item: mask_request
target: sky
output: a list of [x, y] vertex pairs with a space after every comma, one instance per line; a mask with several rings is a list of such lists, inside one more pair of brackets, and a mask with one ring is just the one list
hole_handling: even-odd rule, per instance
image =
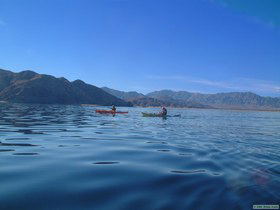
[[58, 77], [64, 77], [71, 81], [79, 79], [99, 87], [105, 86], [124, 91], [135, 91], [146, 93], [157, 90], [166, 89], [206, 93], [251, 91], [260, 95], [280, 97], [280, 0], [274, 0], [23, 0], [0, 0], [0, 68], [18, 72], [25, 70], [32, 70], [41, 74], [49, 74]]

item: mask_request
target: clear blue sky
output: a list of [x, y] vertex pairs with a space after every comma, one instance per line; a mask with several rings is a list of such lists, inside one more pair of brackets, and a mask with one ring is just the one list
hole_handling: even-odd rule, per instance
[[106, 86], [124, 91], [133, 90], [145, 93], [155, 90], [166, 89], [211, 93], [237, 91], [252, 91], [261, 95], [280, 96], [280, 0], [274, 0], [23, 0], [0, 0], [0, 67], [17, 72], [29, 69], [40, 73], [49, 74], [59, 77], [63, 76], [71, 81], [77, 79], [81, 79], [88, 83], [101, 87]]

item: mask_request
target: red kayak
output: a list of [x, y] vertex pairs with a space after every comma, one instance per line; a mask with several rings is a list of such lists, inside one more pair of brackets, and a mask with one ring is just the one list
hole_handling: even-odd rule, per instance
[[96, 110], [96, 113], [105, 114], [128, 114], [128, 112], [115, 111], [109, 110]]

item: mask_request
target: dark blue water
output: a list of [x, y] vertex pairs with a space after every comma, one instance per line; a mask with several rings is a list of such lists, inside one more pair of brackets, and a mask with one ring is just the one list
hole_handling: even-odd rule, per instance
[[170, 109], [169, 114], [181, 114], [182, 118], [150, 118], [141, 116], [141, 111], [154, 112], [158, 109], [126, 108], [119, 108], [119, 110], [128, 110], [130, 114], [113, 116], [96, 114], [94, 110], [100, 107], [45, 105], [0, 104], [0, 209], [160, 209], [252, 209], [253, 204], [280, 204], [280, 112], [256, 112], [213, 110]]

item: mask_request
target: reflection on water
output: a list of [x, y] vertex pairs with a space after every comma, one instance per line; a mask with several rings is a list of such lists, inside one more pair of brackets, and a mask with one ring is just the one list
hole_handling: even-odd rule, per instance
[[167, 117], [167, 119], [142, 117], [141, 112], [156, 112], [156, 109], [126, 108], [118, 108], [122, 110], [128, 110], [129, 114], [117, 116], [96, 114], [94, 109], [107, 109], [103, 107], [94, 107], [50, 105], [0, 104], [0, 209], [61, 209], [252, 209], [253, 204], [280, 204], [280, 112], [247, 112], [215, 110], [169, 109], [170, 114], [181, 114], [180, 118]]

